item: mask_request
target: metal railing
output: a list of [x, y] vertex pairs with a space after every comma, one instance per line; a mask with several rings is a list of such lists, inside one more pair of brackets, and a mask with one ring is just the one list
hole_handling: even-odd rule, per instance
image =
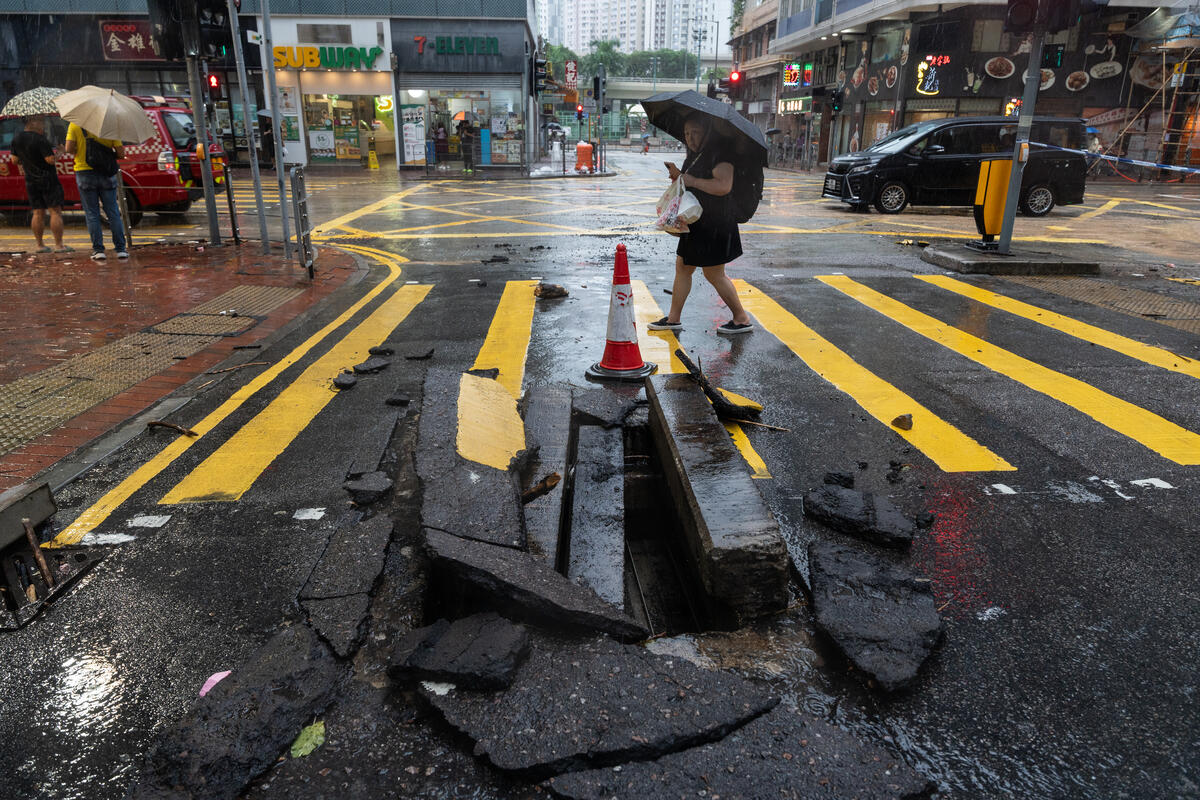
[[296, 166], [290, 170], [291, 193], [294, 217], [296, 224], [296, 231], [297, 253], [301, 265], [307, 270], [309, 279], [313, 279], [315, 275], [314, 270], [316, 251], [312, 241], [312, 226], [310, 221], [304, 167]]

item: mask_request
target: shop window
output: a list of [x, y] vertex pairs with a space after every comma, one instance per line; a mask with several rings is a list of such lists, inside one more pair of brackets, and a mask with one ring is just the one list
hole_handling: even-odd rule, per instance
[[895, 60], [899, 57], [904, 31], [896, 30], [878, 35], [873, 40], [871, 51], [871, 64], [873, 65]]
[[976, 52], [1012, 52], [1016, 45], [1012, 36], [1003, 30], [1003, 20], [999, 19], [975, 20], [973, 27], [972, 50]]
[[941, 22], [923, 25], [919, 28], [916, 40], [916, 50], [921, 53], [933, 53], [960, 49], [962, 37], [962, 21]]
[[308, 44], [353, 44], [352, 37], [352, 26], [347, 24], [321, 24], [301, 23], [296, 25], [297, 38], [300, 42]]

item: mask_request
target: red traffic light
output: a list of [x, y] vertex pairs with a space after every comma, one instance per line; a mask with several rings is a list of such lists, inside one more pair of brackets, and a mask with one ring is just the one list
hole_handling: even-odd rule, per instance
[[581, 104], [577, 104], [576, 109], [577, 113], [581, 113], [583, 110], [583, 105]]
[[207, 84], [210, 89], [220, 89], [220, 80], [218, 75], [214, 74], [209, 74], [207, 77]]
[[741, 78], [741, 73], [735, 70], [730, 73], [729, 79], [731, 83], [735, 84], [739, 82]]

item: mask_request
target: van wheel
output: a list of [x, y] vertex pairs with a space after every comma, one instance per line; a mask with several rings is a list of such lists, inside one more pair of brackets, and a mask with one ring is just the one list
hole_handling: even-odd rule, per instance
[[1020, 209], [1024, 215], [1035, 217], [1045, 216], [1052, 210], [1055, 204], [1055, 198], [1052, 190], [1047, 184], [1040, 184], [1032, 187], [1026, 192], [1020, 202]]
[[878, 190], [874, 204], [879, 212], [887, 214], [898, 214], [905, 209], [909, 201], [908, 189], [904, 183], [897, 181], [887, 181]]

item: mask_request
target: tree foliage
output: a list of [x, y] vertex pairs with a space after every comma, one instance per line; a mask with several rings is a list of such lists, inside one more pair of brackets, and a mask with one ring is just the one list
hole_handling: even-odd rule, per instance
[[745, 10], [745, 0], [732, 0], [731, 9], [730, 22], [731, 26], [730, 30], [736, 34], [742, 22]]
[[[547, 45], [546, 56], [552, 65], [554, 79], [562, 80], [562, 62], [573, 59], [578, 61], [578, 72], [582, 79], [596, 74], [598, 65], [604, 64], [608, 77], [637, 77], [667, 79], [690, 79], [695, 78], [699, 64], [696, 54], [682, 50], [661, 49], [652, 51], [619, 52], [619, 40], [598, 40], [590, 43], [591, 52], [580, 57], [564, 45]], [[706, 80], [714, 70], [709, 68], [704, 74]], [[725, 77], [727, 70], [721, 68], [719, 77]]]

